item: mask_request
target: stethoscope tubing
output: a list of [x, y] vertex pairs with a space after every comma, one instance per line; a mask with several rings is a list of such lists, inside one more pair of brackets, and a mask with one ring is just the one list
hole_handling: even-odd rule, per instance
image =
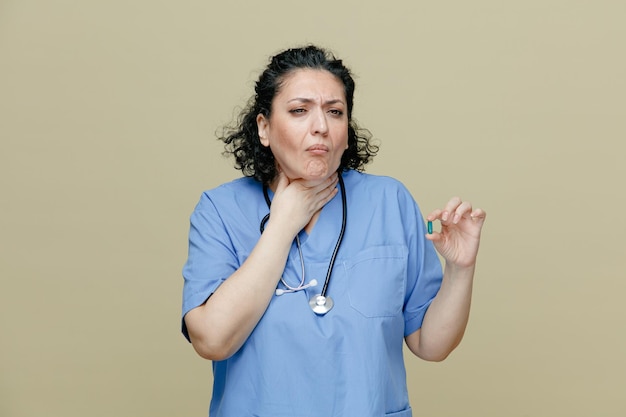
[[340, 185], [340, 189], [342, 200], [342, 222], [340, 232], [334, 249], [330, 260], [329, 265], [323, 287], [322, 286], [321, 296], [325, 297], [328, 287], [338, 251], [342, 242], [346, 227], [347, 219], [347, 201], [345, 188], [341, 173], [338, 173], [338, 180]]

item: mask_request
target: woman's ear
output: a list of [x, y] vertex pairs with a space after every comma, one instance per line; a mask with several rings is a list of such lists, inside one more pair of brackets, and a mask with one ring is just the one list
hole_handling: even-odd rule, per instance
[[256, 118], [258, 133], [260, 141], [263, 146], [268, 147], [269, 145], [268, 133], [268, 129], [269, 121], [263, 114], [259, 113]]

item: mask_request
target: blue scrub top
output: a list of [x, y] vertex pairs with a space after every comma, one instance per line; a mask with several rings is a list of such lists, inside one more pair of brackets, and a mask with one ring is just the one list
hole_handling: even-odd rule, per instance
[[[343, 172], [348, 206], [346, 231], [333, 270], [327, 294], [333, 298], [335, 306], [327, 315], [319, 316], [311, 311], [308, 300], [320, 292], [341, 226], [342, 216], [342, 200], [339, 192], [325, 207], [310, 234], [299, 233], [308, 281], [315, 278], [319, 285], [305, 290], [273, 297], [264, 315], [241, 349], [226, 360], [213, 362], [214, 384], [209, 416], [309, 417], [326, 416], [411, 416], [403, 357], [403, 338], [420, 328], [426, 311], [440, 287], [442, 276], [441, 265], [431, 242], [425, 239], [425, 226], [418, 207], [406, 188], [395, 179], [351, 171]], [[204, 193], [192, 215], [189, 239], [189, 256], [183, 270], [184, 282], [182, 315], [202, 304], [248, 257], [260, 236], [259, 224], [268, 211], [260, 183], [250, 178], [241, 178]], [[294, 242], [282, 277], [293, 287], [300, 283], [301, 267], [298, 251]], [[183, 321], [183, 335], [189, 337]]]

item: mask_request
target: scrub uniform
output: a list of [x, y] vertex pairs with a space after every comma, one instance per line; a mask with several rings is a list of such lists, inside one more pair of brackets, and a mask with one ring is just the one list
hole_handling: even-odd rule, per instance
[[[343, 175], [347, 197], [347, 222], [344, 238], [336, 259], [327, 293], [335, 302], [334, 308], [324, 316], [318, 316], [309, 308], [309, 299], [321, 290], [342, 223], [342, 200], [339, 192], [324, 208], [311, 233], [301, 232], [299, 236], [306, 269], [306, 283], [315, 278], [319, 285], [296, 292], [273, 297], [264, 315], [241, 349], [228, 359], [213, 362], [214, 384], [209, 416], [307, 417], [356, 416], [362, 417], [411, 416], [403, 357], [403, 338], [420, 328], [427, 308], [440, 288], [442, 269], [432, 243], [425, 239], [424, 222], [417, 205], [406, 188], [395, 179], [348, 170]], [[202, 304], [248, 257], [260, 236], [259, 224], [268, 211], [260, 182], [250, 178], [241, 178], [204, 193], [191, 217], [188, 260], [183, 269], [184, 282], [182, 315]], [[302, 273], [298, 250], [294, 242], [282, 277], [292, 286], [298, 286]], [[183, 321], [182, 332], [189, 338]], [[280, 281], [277, 288], [285, 288]]]

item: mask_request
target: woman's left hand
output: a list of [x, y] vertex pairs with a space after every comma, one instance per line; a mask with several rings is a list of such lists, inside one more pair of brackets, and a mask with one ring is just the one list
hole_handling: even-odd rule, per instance
[[435, 247], [447, 262], [455, 266], [464, 268], [473, 267], [476, 261], [480, 240], [481, 230], [487, 214], [481, 209], [473, 209], [471, 202], [463, 201], [458, 197], [453, 197], [443, 209], [436, 209], [425, 217], [427, 221], [439, 220], [441, 224], [441, 231], [426, 235], [427, 239], [433, 241]]

